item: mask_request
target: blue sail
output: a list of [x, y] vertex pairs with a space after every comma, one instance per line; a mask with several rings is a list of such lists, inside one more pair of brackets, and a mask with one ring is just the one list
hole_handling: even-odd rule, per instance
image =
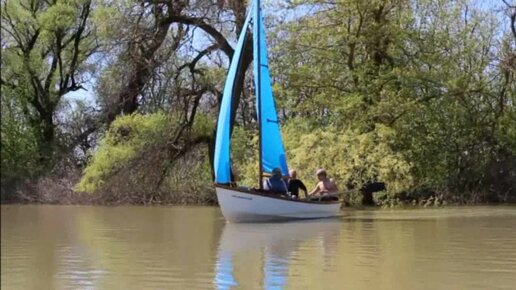
[[236, 46], [230, 65], [224, 88], [218, 119], [216, 137], [214, 156], [214, 164], [215, 182], [218, 183], [223, 184], [231, 182], [230, 146], [230, 127], [231, 111], [233, 95], [233, 91], [235, 84], [235, 80], [239, 67], [243, 53], [243, 49], [247, 33], [250, 20], [253, 13], [250, 11], [245, 21]]
[[[258, 1], [256, 2], [253, 21], [254, 73], [257, 101], [257, 112], [262, 111], [258, 119], [261, 124], [261, 133], [262, 161], [263, 171], [269, 173], [275, 168], [280, 168], [284, 176], [288, 174], [288, 169], [285, 152], [280, 131], [279, 120], [276, 111], [269, 70], [264, 25]], [[258, 70], [260, 70], [260, 76], [258, 81]], [[261, 104], [261, 110], [258, 108]]]

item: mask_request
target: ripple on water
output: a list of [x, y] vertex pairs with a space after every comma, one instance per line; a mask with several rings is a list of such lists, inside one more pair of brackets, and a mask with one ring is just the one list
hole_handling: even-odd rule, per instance
[[301, 289], [452, 289], [514, 289], [516, 282], [516, 209], [491, 207], [412, 210], [349, 211], [340, 219], [293, 223], [234, 225], [221, 222], [220, 212], [213, 208], [202, 208], [76, 207], [21, 207], [16, 210], [2, 211], [1, 270], [1, 289], [249, 289], [276, 288]]

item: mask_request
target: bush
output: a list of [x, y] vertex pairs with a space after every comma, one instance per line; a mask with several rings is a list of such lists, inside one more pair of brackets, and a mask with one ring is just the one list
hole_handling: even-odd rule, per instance
[[181, 124], [175, 116], [161, 112], [147, 115], [135, 114], [118, 118], [113, 123], [85, 170], [82, 178], [75, 188], [76, 191], [101, 195], [105, 203], [134, 203], [138, 204], [159, 203], [174, 203], [178, 204], [197, 203], [214, 203], [216, 199], [212, 185], [211, 171], [206, 147], [200, 146], [203, 142], [197, 142], [197, 137], [211, 133], [213, 129], [212, 122], [208, 116], [199, 116], [191, 128], [180, 138], [174, 142], [170, 141], [176, 136]]
[[127, 164], [127, 162], [138, 156], [145, 147], [158, 143], [164, 143], [166, 136], [166, 126], [169, 121], [163, 112], [149, 115], [134, 114], [117, 118], [113, 123], [106, 135], [101, 141], [97, 150], [94, 154], [92, 160], [85, 169], [81, 180], [78, 184], [75, 189], [79, 191], [91, 193], [94, 192], [105, 183], [107, 178]]
[[[283, 127], [283, 138], [289, 167], [297, 169], [299, 177], [310, 187], [316, 184], [315, 172], [317, 168], [325, 168], [331, 177], [335, 179], [342, 189], [346, 186], [357, 188], [368, 181], [377, 180], [387, 183], [389, 192], [394, 193], [409, 189], [413, 183], [410, 171], [411, 167], [401, 154], [392, 150], [390, 146], [392, 139], [396, 138], [395, 133], [385, 126], [379, 126], [372, 132], [360, 134], [352, 130], [340, 130], [332, 126], [313, 129], [305, 121], [298, 119], [291, 119]], [[255, 186], [258, 174], [257, 132], [237, 127], [234, 132], [233, 139], [233, 162], [241, 174], [241, 183]]]

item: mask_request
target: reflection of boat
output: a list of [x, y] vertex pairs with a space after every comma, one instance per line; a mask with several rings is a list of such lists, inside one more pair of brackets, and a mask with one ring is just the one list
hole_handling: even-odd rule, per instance
[[[226, 81], [218, 119], [214, 159], [215, 182], [217, 196], [223, 213], [226, 219], [232, 222], [266, 221], [280, 219], [321, 218], [334, 216], [338, 214], [340, 207], [340, 201], [297, 200], [285, 197], [272, 196], [263, 190], [263, 173], [271, 173], [274, 168], [279, 168], [285, 177], [288, 173], [285, 151], [282, 141], [279, 122], [275, 106], [268, 64], [265, 34], [260, 4], [260, 0], [255, 0], [245, 21], [231, 62]], [[239, 189], [227, 186], [233, 182], [231, 175], [230, 146], [232, 102], [235, 92], [235, 79], [241, 68], [244, 46], [252, 22], [254, 73], [259, 131], [259, 189]]]
[[300, 222], [280, 223], [265, 223], [249, 225], [250, 224], [225, 224], [219, 245], [219, 250], [233, 253], [262, 248], [283, 248], [289, 251], [293, 250], [298, 243], [306, 240], [327, 238], [329, 236], [338, 234], [343, 222], [339, 219], [325, 219], [323, 220], [313, 220]]
[[256, 282], [264, 283], [263, 288], [271, 288], [284, 286], [287, 282], [288, 271], [291, 259], [295, 256], [295, 252], [302, 248], [304, 242], [315, 241], [335, 247], [336, 243], [332, 242], [338, 239], [342, 223], [339, 219], [325, 219], [291, 223], [264, 223], [251, 225], [247, 224], [225, 224], [220, 240], [217, 257], [215, 283], [218, 289], [228, 289], [237, 285], [244, 289], [256, 286]]

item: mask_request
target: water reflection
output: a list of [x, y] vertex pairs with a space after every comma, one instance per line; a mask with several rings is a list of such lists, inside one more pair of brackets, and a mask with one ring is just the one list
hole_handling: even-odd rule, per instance
[[0, 289], [270, 289], [349, 290], [372, 289], [394, 290], [433, 289], [516, 289], [516, 207], [486, 207], [421, 210], [369, 211], [347, 212], [343, 219], [271, 224], [226, 224], [217, 207], [113, 207], [21, 206], [2, 206], [1, 215]]
[[[225, 224], [220, 240], [216, 265], [216, 273], [214, 281], [218, 289], [230, 289], [236, 286], [242, 289], [248, 289], [257, 288], [258, 285], [249, 284], [255, 281], [262, 281], [258, 288], [269, 289], [281, 289], [286, 286], [289, 276], [289, 267], [293, 259], [297, 262], [305, 244], [318, 244], [319, 254], [323, 257], [331, 256], [336, 247], [342, 222], [335, 219], [330, 220], [324, 220], [290, 223], [246, 224]], [[241, 266], [235, 268], [235, 263]]]
[[210, 288], [213, 277], [213, 262], [217, 249], [217, 242], [220, 236], [222, 222], [219, 217], [218, 209], [202, 207], [172, 208], [118, 207], [114, 208], [102, 207], [2, 206], [1, 247], [1, 289], [189, 289]]

